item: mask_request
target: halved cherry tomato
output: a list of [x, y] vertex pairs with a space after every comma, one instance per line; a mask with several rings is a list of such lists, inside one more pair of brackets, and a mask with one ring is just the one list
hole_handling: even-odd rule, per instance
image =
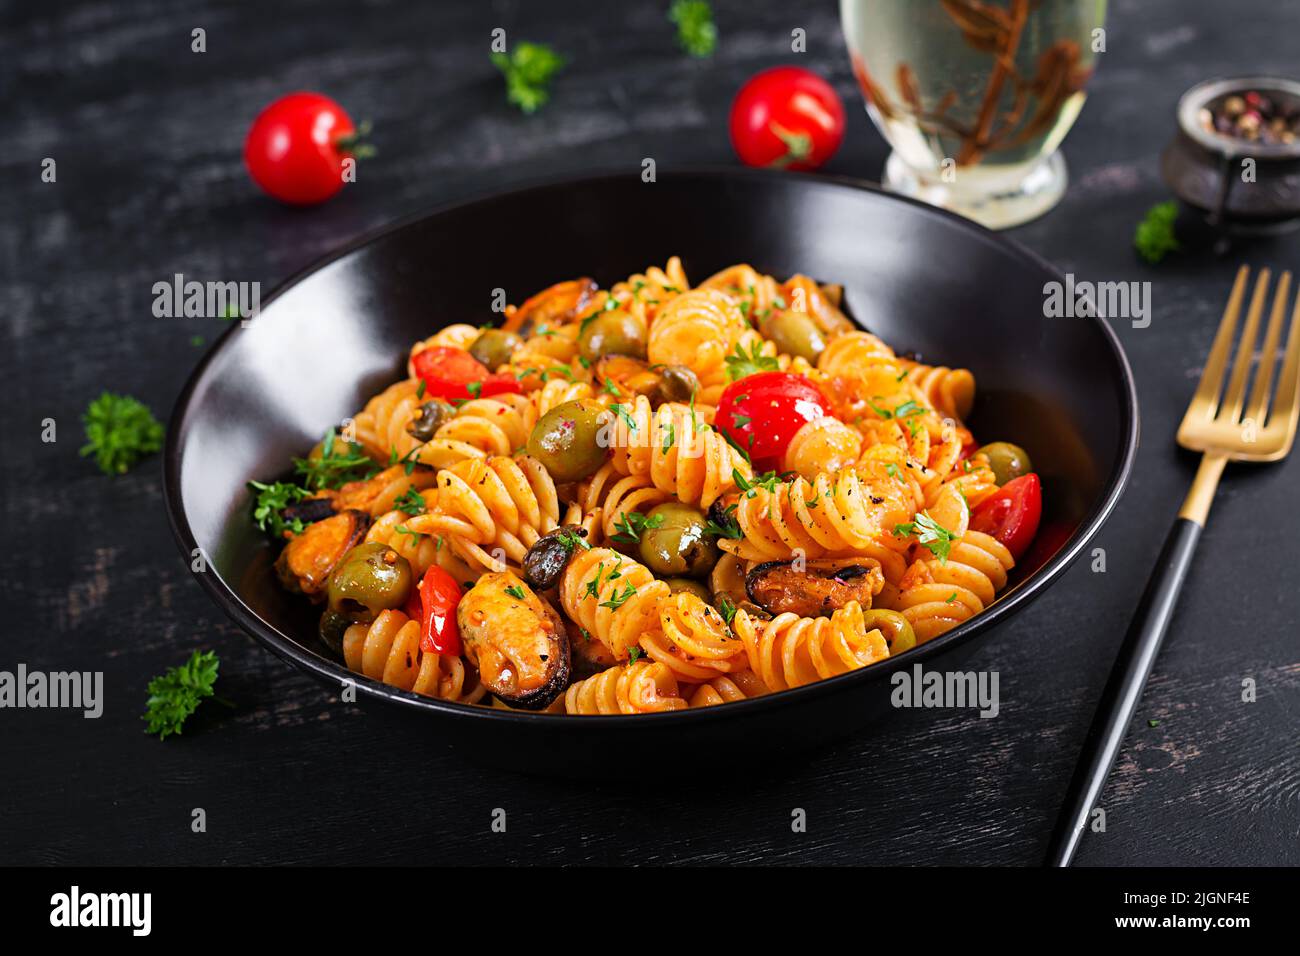
[[462, 588], [452, 575], [435, 565], [429, 568], [419, 585], [418, 590], [408, 601], [407, 614], [414, 619], [418, 616], [421, 623], [421, 635], [420, 648], [423, 652], [456, 655], [461, 654], [461, 642], [456, 615], [457, 606], [463, 594]]
[[1030, 546], [1038, 527], [1042, 512], [1042, 499], [1041, 482], [1036, 474], [1030, 473], [1008, 482], [997, 493], [980, 503], [971, 514], [970, 528], [993, 536], [1009, 549], [1017, 562]]
[[249, 130], [244, 147], [244, 160], [251, 176], [264, 191], [283, 202], [299, 205], [315, 204], [331, 197], [344, 186], [344, 159], [371, 156], [374, 150], [360, 141], [367, 129], [364, 123], [360, 131], [338, 103], [318, 93], [298, 92], [283, 97], [271, 103], [257, 116]]
[[[416, 376], [425, 382], [427, 397], [452, 400], [476, 398], [505, 393], [522, 393], [522, 386], [511, 374], [492, 373], [466, 350], [452, 347], [435, 346], [421, 350], [414, 356], [412, 363]], [[479, 387], [470, 389], [476, 382]]]
[[828, 415], [828, 401], [812, 382], [803, 376], [787, 372], [772, 371], [756, 373], [733, 382], [722, 394], [713, 423], [734, 445], [748, 452], [756, 473], [778, 469], [784, 453], [795, 433], [807, 422]]
[[739, 91], [731, 107], [730, 122], [731, 139], [737, 155], [747, 165], [805, 170], [819, 167], [834, 154], [843, 139], [845, 124], [844, 107], [834, 89], [818, 75], [800, 67], [785, 66], [766, 70], [755, 75]]

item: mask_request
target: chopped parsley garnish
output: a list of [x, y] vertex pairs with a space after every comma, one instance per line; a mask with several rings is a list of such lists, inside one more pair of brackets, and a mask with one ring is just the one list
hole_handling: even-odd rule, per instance
[[301, 520], [296, 518], [288, 522], [284, 520], [282, 513], [284, 508], [297, 501], [310, 497], [309, 492], [297, 485], [284, 482], [276, 482], [268, 484], [250, 480], [247, 485], [257, 492], [253, 516], [259, 528], [277, 538], [282, 538], [286, 529], [295, 534], [303, 532], [305, 526]]
[[779, 475], [774, 471], [770, 471], [752, 480], [748, 479], [737, 469], [733, 467], [733, 478], [738, 488], [746, 493], [746, 497], [751, 498], [756, 497], [757, 489], [761, 488], [771, 493], [776, 493], [781, 480]]
[[711, 517], [706, 521], [705, 532], [719, 537], [737, 540], [741, 539], [743, 535], [737, 522], [733, 516], [737, 509], [737, 505], [733, 503], [727, 506], [722, 513], [722, 519], [720, 523]]
[[1153, 206], [1136, 228], [1134, 235], [1134, 246], [1143, 259], [1152, 264], [1158, 263], [1170, 252], [1180, 251], [1181, 247], [1177, 237], [1175, 227], [1178, 214], [1178, 204], [1171, 200]]
[[672, 447], [675, 441], [675, 425], [670, 422], [664, 430], [664, 437], [662, 445], [662, 452], [666, 455]]
[[609, 405], [610, 410], [614, 412], [617, 416], [627, 424], [630, 431], [637, 431], [637, 423], [632, 419], [624, 405], [617, 403]]
[[505, 593], [516, 599], [521, 600], [525, 600], [525, 594], [522, 588], [517, 585], [512, 585], [505, 588]]
[[901, 537], [916, 536], [919, 542], [932, 552], [939, 560], [941, 564], [946, 563], [952, 543], [959, 536], [939, 524], [925, 512], [920, 512], [912, 523], [895, 525], [894, 534]]
[[632, 645], [629, 649], [629, 665], [634, 663], [645, 654], [639, 645]]
[[718, 610], [728, 627], [731, 626], [738, 609], [732, 603], [725, 595], [720, 598], [718, 605]]
[[81, 456], [94, 455], [99, 468], [106, 475], [125, 474], [141, 457], [161, 450], [163, 438], [163, 427], [147, 406], [130, 396], [114, 394], [106, 391], [90, 403], [82, 417], [87, 443], [80, 450]]
[[625, 585], [625, 589], [621, 591], [616, 587], [612, 592], [608, 600], [600, 603], [599, 607], [607, 607], [613, 609], [618, 609], [637, 592], [636, 586], [629, 582]]
[[578, 532], [563, 530], [556, 533], [555, 537], [566, 550], [571, 554], [575, 553], [579, 546], [585, 549], [590, 549], [591, 545], [585, 540], [583, 536], [586, 532]]
[[[362, 480], [373, 476], [379, 469], [356, 443], [339, 442], [336, 431], [331, 428], [321, 443], [319, 456], [315, 452], [304, 459], [294, 458], [295, 472], [303, 477], [305, 486], [309, 489], [337, 488], [350, 481]], [[344, 450], [336, 452], [336, 445], [341, 445]]]
[[422, 496], [414, 487], [410, 487], [394, 501], [394, 507], [410, 516], [418, 516], [426, 513], [427, 509], [425, 502]]
[[647, 516], [637, 511], [628, 511], [619, 516], [615, 523], [617, 533], [612, 536], [613, 540], [627, 544], [636, 544], [640, 542], [642, 532], [660, 527], [664, 521], [664, 515]]
[[734, 353], [726, 357], [725, 362], [729, 379], [733, 382], [750, 375], [765, 371], [774, 371], [779, 370], [779, 361], [774, 357], [762, 354], [762, 342], [755, 342], [750, 353], [746, 353], [742, 345], [737, 343]]

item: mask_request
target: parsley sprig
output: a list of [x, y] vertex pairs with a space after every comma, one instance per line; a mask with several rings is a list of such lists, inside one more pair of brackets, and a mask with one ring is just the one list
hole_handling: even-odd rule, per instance
[[762, 354], [760, 342], [755, 342], [750, 353], [746, 352], [741, 344], [737, 343], [734, 353], [727, 356], [725, 360], [729, 380], [733, 382], [750, 375], [765, 371], [774, 371], [779, 370], [779, 362], [775, 357]]
[[331, 429], [325, 436], [321, 444], [319, 455], [313, 453], [304, 459], [294, 458], [295, 472], [302, 477], [304, 485], [309, 489], [337, 488], [350, 481], [367, 479], [379, 470], [359, 444], [340, 441], [335, 429]]
[[565, 66], [567, 60], [547, 45], [529, 42], [519, 42], [511, 53], [494, 52], [491, 56], [492, 61], [503, 74], [506, 82], [507, 100], [525, 113], [532, 114], [549, 100], [548, 86], [554, 74]]
[[142, 718], [148, 724], [146, 732], [158, 734], [161, 740], [172, 734], [180, 734], [185, 721], [197, 708], [202, 700], [214, 696], [213, 686], [218, 676], [219, 660], [214, 652], [194, 651], [188, 661], [181, 666], [168, 668], [164, 674], [151, 680], [148, 686], [149, 695], [146, 711]]
[[114, 394], [106, 391], [90, 403], [82, 417], [87, 443], [80, 450], [81, 456], [94, 455], [99, 468], [106, 476], [124, 474], [141, 458], [162, 448], [163, 427], [147, 406], [130, 396]]
[[941, 564], [946, 563], [953, 542], [957, 539], [958, 535], [940, 525], [926, 512], [920, 512], [913, 522], [895, 525], [894, 534], [901, 537], [916, 536], [919, 542], [938, 558]]
[[285, 482], [262, 483], [251, 479], [247, 485], [256, 492], [253, 517], [259, 528], [277, 538], [282, 538], [286, 530], [299, 535], [306, 526], [297, 517], [286, 523], [282, 513], [287, 506], [295, 502], [311, 497], [310, 493], [298, 485]]
[[674, 0], [668, 12], [668, 19], [677, 26], [677, 40], [682, 49], [694, 57], [707, 57], [713, 54], [716, 47], [718, 34], [711, 6], [706, 0]]
[[664, 514], [648, 516], [636, 511], [628, 511], [619, 516], [615, 523], [617, 533], [612, 536], [613, 540], [621, 543], [634, 545], [640, 542], [642, 533], [646, 530], [651, 530], [662, 526], [664, 519]]
[[1171, 200], [1154, 205], [1135, 229], [1134, 238], [1134, 245], [1139, 254], [1148, 262], [1152, 264], [1158, 263], [1170, 252], [1180, 251], [1181, 247], [1176, 234], [1176, 222], [1178, 214], [1178, 205], [1176, 201]]

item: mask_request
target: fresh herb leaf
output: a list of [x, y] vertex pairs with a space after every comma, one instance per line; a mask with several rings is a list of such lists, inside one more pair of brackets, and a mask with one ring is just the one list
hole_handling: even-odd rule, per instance
[[664, 521], [664, 514], [648, 516], [636, 511], [628, 511], [619, 516], [615, 523], [617, 533], [613, 535], [612, 539], [621, 543], [634, 545], [640, 542], [642, 532], [660, 527]]
[[421, 494], [414, 487], [410, 487], [394, 501], [394, 507], [410, 516], [418, 516], [426, 513], [427, 509], [425, 502]]
[[733, 516], [737, 509], [737, 505], [733, 503], [725, 508], [722, 514], [722, 519], [720, 523], [712, 518], [707, 519], [705, 526], [705, 532], [723, 538], [738, 540], [743, 537], [741, 529]]
[[675, 425], [670, 422], [664, 430], [664, 437], [662, 445], [662, 451], [666, 456], [672, 447], [675, 441]]
[[619, 403], [614, 403], [609, 406], [610, 410], [614, 412], [619, 418], [625, 422], [631, 431], [636, 431], [637, 427], [636, 423], [629, 414], [625, 406]]
[[632, 645], [629, 649], [629, 655], [628, 664], [630, 665], [636, 662], [636, 661], [645, 654], [639, 645]]
[[554, 74], [564, 67], [566, 60], [547, 45], [529, 42], [520, 42], [511, 53], [494, 52], [491, 56], [492, 61], [503, 74], [505, 78], [508, 101], [527, 114], [533, 113], [549, 100], [548, 86]]
[[590, 549], [591, 545], [582, 537], [585, 532], [561, 531], [556, 534], [556, 538], [566, 550], [571, 554], [575, 553], [579, 546], [584, 549]]
[[677, 40], [682, 49], [694, 57], [707, 57], [713, 54], [716, 47], [718, 35], [711, 5], [705, 0], [674, 0], [668, 12], [668, 19], [677, 26]]
[[277, 538], [283, 538], [286, 529], [296, 534], [302, 532], [305, 526], [301, 520], [296, 518], [288, 522], [284, 520], [282, 513], [284, 508], [295, 502], [311, 497], [309, 492], [297, 485], [284, 482], [276, 482], [269, 484], [249, 480], [248, 486], [257, 492], [254, 508], [253, 517], [259, 528]]
[[124, 474], [143, 456], [161, 450], [164, 430], [147, 406], [130, 396], [114, 394], [106, 391], [91, 402], [82, 417], [87, 443], [80, 450], [81, 456], [94, 455], [99, 468], [106, 475]]
[[1137, 251], [1148, 263], [1155, 264], [1159, 262], [1170, 252], [1176, 252], [1181, 250], [1175, 227], [1178, 214], [1178, 205], [1176, 201], [1171, 200], [1154, 205], [1135, 229], [1133, 242]]
[[505, 588], [505, 593], [516, 599], [521, 600], [525, 600], [525, 594], [522, 588], [517, 585], [512, 585]]
[[[629, 581], [625, 586], [625, 590], [620, 591], [616, 587], [611, 594], [609, 599], [600, 603], [599, 607], [607, 607], [616, 610], [635, 594], [637, 590], [635, 586]], [[614, 576], [615, 575], [611, 575], [611, 580]]]
[[214, 695], [213, 686], [218, 676], [219, 660], [214, 652], [194, 651], [188, 661], [181, 666], [168, 668], [165, 673], [149, 682], [147, 708], [143, 718], [148, 724], [146, 732], [158, 734], [160, 739], [165, 739], [168, 735], [181, 733], [184, 722], [195, 711], [202, 700]]
[[738, 610], [734, 604], [725, 595], [720, 598], [718, 605], [718, 609], [726, 624], [730, 627]]
[[959, 536], [939, 524], [925, 512], [920, 512], [912, 523], [895, 525], [894, 534], [903, 537], [915, 535], [920, 543], [932, 552], [939, 560], [941, 564], [946, 563], [952, 543]]
[[[312, 491], [327, 488], [337, 488], [350, 481], [367, 479], [377, 473], [378, 468], [358, 444], [338, 441], [337, 432], [332, 428], [326, 435], [320, 447], [320, 454], [301, 459], [294, 458], [295, 472], [303, 477], [305, 486]], [[336, 453], [335, 449], [340, 443], [345, 450]], [[410, 471], [414, 466], [414, 462], [410, 461]]]
[[477, 399], [480, 397], [483, 385], [483, 382], [471, 382], [466, 384], [466, 391], [473, 399]]
[[779, 370], [779, 362], [775, 357], [762, 354], [762, 342], [755, 342], [750, 353], [746, 353], [742, 345], [737, 343], [734, 353], [727, 356], [725, 360], [729, 381], [733, 382], [750, 375], [765, 371], [774, 371]]

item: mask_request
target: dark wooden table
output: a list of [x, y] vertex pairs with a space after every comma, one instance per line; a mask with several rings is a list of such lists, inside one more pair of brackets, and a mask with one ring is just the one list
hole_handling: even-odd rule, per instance
[[[223, 618], [192, 579], [166, 525], [157, 459], [113, 480], [78, 455], [81, 410], [104, 388], [139, 395], [164, 419], [203, 346], [223, 330], [221, 321], [152, 317], [152, 284], [172, 276], [261, 281], [267, 288], [359, 233], [426, 206], [554, 173], [624, 165], [732, 162], [725, 123], [731, 94], [755, 70], [796, 61], [827, 75], [851, 106], [847, 141], [828, 170], [876, 179], [886, 148], [859, 107], [833, 3], [718, 2], [719, 55], [701, 62], [678, 53], [662, 2], [221, 4], [155, 0], [150, 2], [27, 4], [0, 28], [0, 94], [8, 145], [0, 154], [0, 311], [4, 321], [4, 537], [0, 574], [8, 593], [0, 668], [103, 670], [107, 707], [98, 721], [67, 711], [0, 711], [5, 788], [0, 805], [0, 862], [88, 863], [413, 862], [626, 862], [1036, 863], [1115, 650], [1195, 463], [1175, 449], [1172, 435], [1206, 354], [1236, 262], [1203, 255], [1148, 268], [1134, 257], [1129, 238], [1144, 209], [1167, 195], [1156, 167], [1180, 92], [1210, 74], [1294, 69], [1300, 7], [1266, 1], [1121, 0], [1111, 4], [1107, 46], [1083, 113], [1065, 145], [1073, 183], [1060, 208], [1012, 235], [1081, 279], [1152, 282], [1155, 320], [1143, 330], [1116, 323], [1137, 375], [1144, 438], [1128, 493], [1095, 544], [1106, 550], [1105, 574], [1080, 561], [1042, 600], [981, 647], [972, 665], [1001, 673], [1002, 714], [988, 721], [968, 711], [904, 711], [857, 740], [793, 766], [774, 753], [770, 776], [736, 782], [723, 755], [707, 778], [654, 767], [655, 788], [580, 785], [477, 768], [413, 726], [346, 705], [257, 646]], [[1297, 459], [1277, 467], [1229, 470], [1169, 641], [1104, 799], [1108, 830], [1085, 840], [1080, 864], [1298, 864], [1300, 820]], [[335, 201], [308, 211], [281, 208], [255, 191], [240, 162], [243, 132], [263, 103], [296, 88], [320, 89], [374, 122], [380, 154]], [[182, 737], [161, 743], [141, 732], [146, 681], [201, 646], [222, 655], [221, 691], [237, 708], [206, 707]], [[486, 57], [491, 29], [556, 45], [571, 59], [546, 110], [527, 118], [506, 105], [501, 79]], [[1240, 253], [1257, 264], [1300, 265], [1300, 241], [1288, 237]], [[807, 55], [789, 53], [791, 28], [807, 29]], [[41, 182], [42, 158], [57, 160], [57, 183]], [[191, 30], [206, 29], [207, 53], [191, 53]], [[791, 833], [792, 809], [807, 810], [807, 833]], [[493, 808], [507, 810], [507, 833], [490, 831]], [[57, 420], [57, 442], [40, 441], [42, 419]], [[193, 808], [206, 810], [207, 832], [191, 832]], [[1244, 678], [1258, 683], [1258, 701], [1242, 702]]]

